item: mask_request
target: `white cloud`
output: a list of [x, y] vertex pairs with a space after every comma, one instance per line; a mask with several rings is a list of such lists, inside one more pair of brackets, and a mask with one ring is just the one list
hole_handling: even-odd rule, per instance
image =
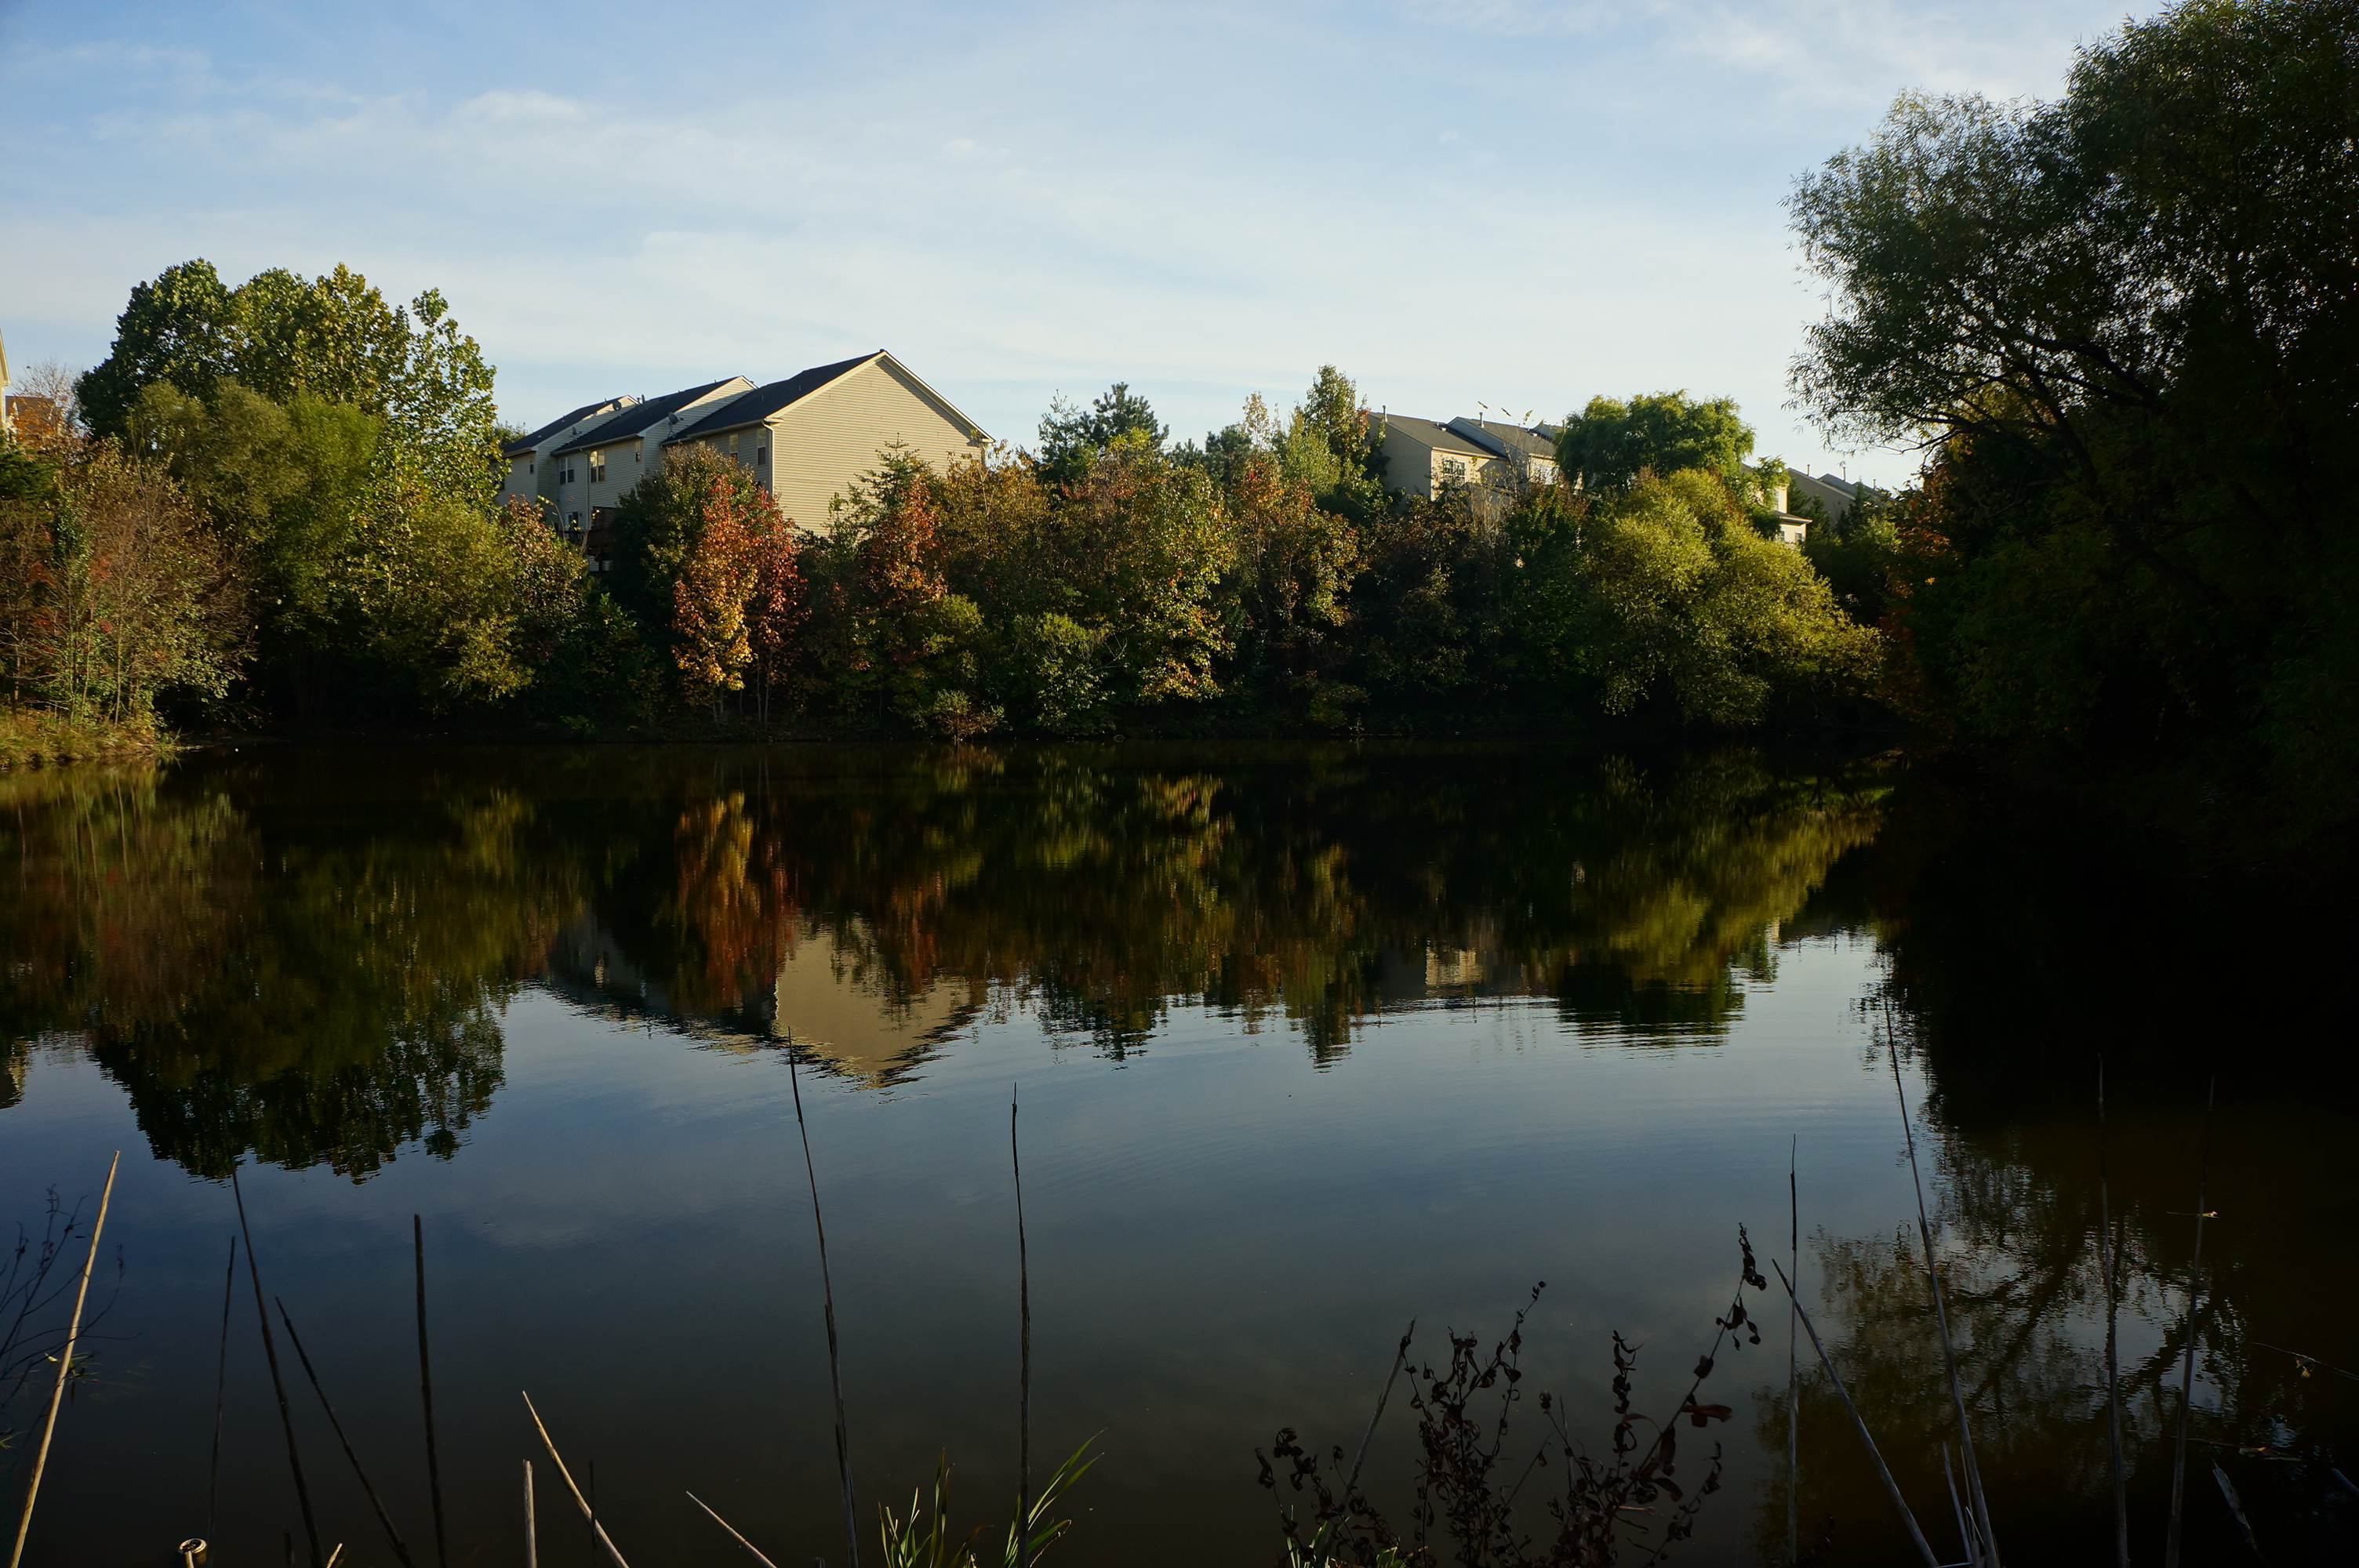
[[[861, 349], [889, 345], [997, 433], [1027, 435], [1051, 389], [1084, 395], [1120, 376], [1147, 390], [1182, 434], [1226, 422], [1249, 389], [1289, 399], [1327, 360], [1360, 375], [1373, 401], [1446, 416], [1481, 399], [1557, 414], [1593, 395], [1673, 386], [1739, 395], [1770, 450], [1832, 467], [1782, 406], [1785, 363], [1815, 305], [1796, 276], [1777, 202], [1792, 175], [1864, 135], [1898, 87], [2054, 92], [2071, 55], [2068, 26], [2102, 27], [2101, 11], [1997, 0], [1977, 8], [1863, 0], [1664, 1], [1615, 6], [1517, 0], [1416, 0], [1394, 16], [1300, 6], [1219, 11], [1008, 12], [985, 28], [951, 10], [821, 38], [800, 12], [781, 21], [769, 66], [689, 49], [665, 29], [607, 78], [538, 49], [472, 49], [439, 73], [387, 64], [334, 31], [312, 56], [277, 59], [261, 34], [208, 33], [206, 49], [76, 38], [60, 11], [46, 39], [0, 51], [17, 142], [0, 185], [12, 222], [0, 271], [12, 354], [95, 360], [131, 283], [196, 254], [233, 273], [351, 263], [397, 297], [439, 286], [500, 368], [502, 403], [520, 416], [608, 390], [648, 392], [728, 371], [770, 377]], [[532, 28], [495, 3], [485, 25]]]

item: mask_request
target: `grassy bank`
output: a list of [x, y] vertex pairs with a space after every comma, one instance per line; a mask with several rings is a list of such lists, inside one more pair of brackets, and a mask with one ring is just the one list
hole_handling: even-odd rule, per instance
[[153, 723], [122, 724], [97, 719], [74, 719], [43, 710], [0, 708], [0, 767], [37, 766], [137, 755], [168, 754], [174, 748], [169, 734]]

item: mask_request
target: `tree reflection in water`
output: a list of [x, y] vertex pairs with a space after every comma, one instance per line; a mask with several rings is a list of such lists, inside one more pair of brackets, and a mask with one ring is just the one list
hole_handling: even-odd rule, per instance
[[[411, 1143], [447, 1157], [500, 1086], [500, 1010], [527, 980], [741, 1044], [793, 1035], [821, 1061], [880, 1082], [915, 1072], [953, 1020], [1018, 1010], [1118, 1059], [1144, 1047], [1174, 1005], [1229, 1009], [1251, 1030], [1285, 1020], [1322, 1063], [1342, 1058], [1363, 1022], [1389, 1006], [1495, 996], [1554, 997], [1571, 1023], [1663, 1039], [1724, 1033], [1748, 978], [1772, 970], [1775, 939], [1841, 856], [1874, 836], [1876, 792], [1848, 779], [1780, 772], [1748, 752], [1658, 762], [1488, 749], [1379, 753], [1345, 745], [1212, 754], [1094, 749], [376, 753], [309, 751], [196, 759], [170, 769], [37, 774], [8, 780], [4, 822], [21, 891], [1, 920], [16, 962], [0, 991], [0, 1035], [74, 1040], [127, 1089], [156, 1150], [211, 1177], [246, 1156], [364, 1177]], [[867, 1000], [872, 1040], [814, 1038], [792, 1013], [816, 950], [832, 987]]]
[[[247, 1158], [364, 1178], [417, 1150], [451, 1159], [502, 1088], [501, 1011], [526, 985], [748, 1051], [789, 1041], [810, 1064], [867, 1085], [919, 1076], [975, 1017], [1028, 1015], [1058, 1039], [1119, 1061], [1151, 1046], [1175, 1009], [1215, 1009], [1245, 1031], [1290, 1031], [1322, 1068], [1346, 1070], [1354, 1038], [1388, 1010], [1523, 999], [1551, 1007], [1570, 1033], [1629, 1044], [1719, 1041], [1798, 932], [1872, 934], [1908, 1054], [1924, 1071], [1940, 1236], [1994, 1509], [2011, 1561], [2097, 1561], [2107, 1544], [2093, 1096], [2096, 1051], [2110, 1051], [2133, 1521], [2142, 1543], [2163, 1513], [2203, 1075], [2223, 1072], [2198, 1384], [2190, 1552], [2231, 1548], [2204, 1471], [2215, 1453], [2288, 1553], [2333, 1540], [2325, 1465], [2359, 1431], [2359, 1387], [2273, 1346], [2345, 1364], [2359, 1173], [2346, 1156], [2350, 1070], [2332, 1052], [2335, 988], [2290, 986], [2271, 994], [2267, 1049], [2252, 1049], [2252, 975], [2333, 973], [2342, 927], [2260, 883], [2188, 876], [2136, 846], [1960, 800], [1932, 775], [1887, 795], [1877, 767], [1797, 768], [1747, 751], [1647, 760], [1537, 747], [1305, 747], [284, 751], [199, 755], [163, 769], [70, 770], [0, 777], [0, 849], [16, 881], [0, 907], [0, 1106], [18, 1099], [34, 1048], [83, 1050], [124, 1089], [156, 1152], [211, 1178]], [[1938, 1540], [1947, 1396], [1914, 1239], [1818, 1234], [1805, 1289], [1824, 1289], [1838, 1363]], [[1897, 1560], [1897, 1527], [1829, 1394], [1812, 1377], [1801, 1401], [1804, 1538], [1832, 1511], [1845, 1560]], [[1784, 1452], [1782, 1389], [1761, 1390], [1756, 1426], [1766, 1454]], [[1785, 1501], [1773, 1486], [1759, 1517], [1763, 1554], [1782, 1550]]]

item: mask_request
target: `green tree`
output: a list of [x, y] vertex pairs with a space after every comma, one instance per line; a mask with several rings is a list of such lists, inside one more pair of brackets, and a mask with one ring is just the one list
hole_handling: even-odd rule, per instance
[[1608, 715], [1628, 714], [1651, 702], [1668, 703], [1688, 720], [1738, 727], [1761, 722], [1777, 702], [1855, 690], [1872, 676], [1879, 639], [1838, 609], [1827, 584], [1797, 552], [1754, 531], [1744, 509], [1714, 470], [1693, 469], [1665, 478], [1646, 478], [1616, 495], [1576, 502], [1551, 495], [1523, 510], [1509, 525], [1519, 550], [1514, 621], [1523, 676], [1533, 695], [1583, 688]]
[[1058, 395], [1038, 426], [1041, 464], [1055, 479], [1069, 481], [1079, 476], [1093, 455], [1104, 453], [1121, 440], [1137, 441], [1159, 450], [1169, 438], [1169, 427], [1158, 421], [1147, 399], [1131, 391], [1127, 384], [1117, 382], [1084, 411]]
[[96, 719], [142, 729], [151, 724], [157, 699], [171, 692], [214, 698], [225, 693], [251, 649], [245, 596], [232, 558], [215, 545], [184, 496], [159, 470], [103, 446], [58, 468], [45, 485], [20, 472], [10, 477], [8, 550], [28, 568], [9, 643], [17, 681], [73, 720]]
[[315, 279], [272, 268], [233, 289], [224, 286], [210, 263], [186, 263], [135, 287], [108, 359], [83, 377], [77, 389], [92, 430], [100, 436], [125, 436], [143, 389], [162, 382], [191, 395], [207, 396], [216, 380], [230, 376], [273, 403], [287, 405], [304, 393], [327, 403], [346, 404], [384, 420], [390, 441], [407, 450], [426, 478], [454, 494], [487, 502], [496, 446], [492, 371], [473, 340], [460, 332], [440, 291], [427, 290], [404, 308], [392, 308], [365, 278], [342, 265]]
[[152, 381], [166, 381], [188, 393], [201, 392], [220, 376], [234, 373], [243, 336], [237, 303], [212, 264], [201, 259], [169, 267], [153, 279], [135, 285], [125, 309], [118, 318], [116, 336], [110, 357], [81, 378], [76, 389], [86, 420], [98, 436], [123, 435], [140, 391]]
[[1934, 709], [1974, 734], [2151, 747], [2158, 738], [2236, 754], [2258, 739], [2269, 780], [2329, 816], [2348, 812], [2347, 775], [2359, 762], [2359, 649], [2348, 607], [2359, 582], [2354, 502], [2340, 455], [2359, 445], [2359, 290], [2354, 290], [2346, 217], [2359, 202], [2359, 95], [2352, 92], [2349, 7], [2293, 0], [2189, 0], [2084, 48], [2061, 101], [2000, 107], [1974, 98], [1902, 97], [1875, 139], [1799, 182], [1790, 206], [1810, 262], [1834, 286], [1835, 311], [1810, 330], [1793, 384], [1819, 419], [1846, 438], [1921, 443], [1931, 451], [1931, 474], [1907, 505], [1899, 543], [1908, 593], [1897, 603], [1919, 688]]
[[603, 585], [621, 609], [635, 620], [669, 664], [675, 588], [702, 534], [708, 496], [716, 481], [727, 489], [733, 509], [758, 509], [766, 503], [761, 486], [751, 470], [701, 444], [667, 452], [662, 467], [646, 475], [618, 500], [616, 513], [617, 550]]
[[1755, 432], [1742, 419], [1734, 399], [1723, 397], [1700, 403], [1677, 391], [1653, 395], [1636, 395], [1625, 402], [1601, 396], [1593, 398], [1581, 415], [1569, 415], [1555, 445], [1561, 471], [1591, 491], [1613, 492], [1628, 487], [1645, 470], [1661, 476], [1698, 467], [1716, 471], [1734, 486], [1744, 483], [1745, 460], [1755, 446]]

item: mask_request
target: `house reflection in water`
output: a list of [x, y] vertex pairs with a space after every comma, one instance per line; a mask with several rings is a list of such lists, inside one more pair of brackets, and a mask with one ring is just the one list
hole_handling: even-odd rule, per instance
[[923, 989], [899, 996], [877, 979], [865, 955], [864, 932], [856, 919], [843, 940], [826, 925], [809, 928], [782, 964], [775, 983], [772, 1025], [775, 1035], [844, 1074], [877, 1085], [889, 1083], [927, 1059], [976, 1012], [979, 1005], [968, 985], [938, 978]]
[[796, 1047], [804, 1059], [876, 1087], [897, 1082], [936, 1053], [980, 1008], [978, 989], [957, 979], [939, 978], [915, 991], [884, 978], [864, 923], [854, 917], [841, 925], [803, 923], [767, 989], [750, 991], [722, 1009], [684, 1005], [661, 980], [651, 978], [610, 929], [587, 915], [560, 934], [551, 947], [545, 979], [551, 991], [574, 1004], [615, 1018], [651, 1018], [712, 1048], [747, 1052], [784, 1044]]

